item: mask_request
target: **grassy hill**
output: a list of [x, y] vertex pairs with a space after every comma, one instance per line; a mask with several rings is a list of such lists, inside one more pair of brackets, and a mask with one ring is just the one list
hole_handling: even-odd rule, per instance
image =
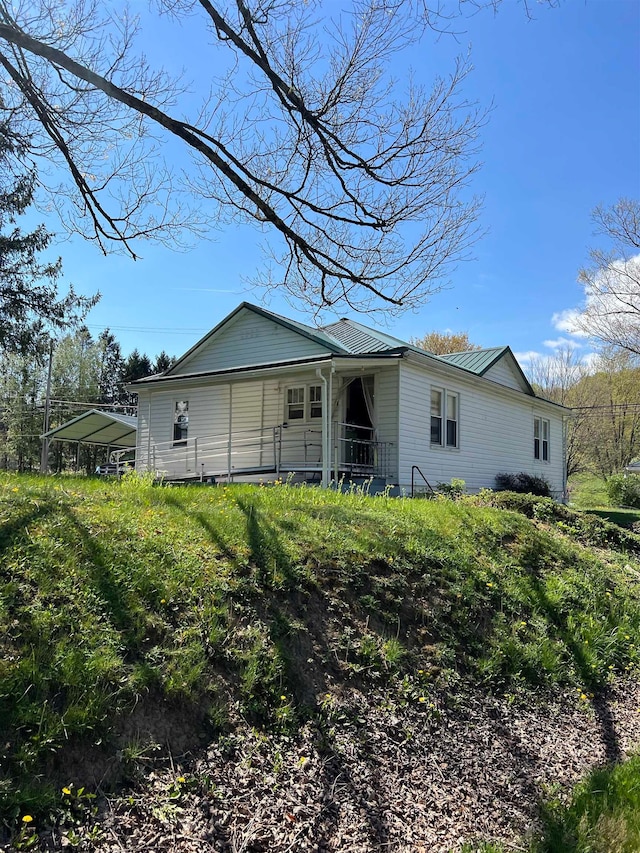
[[[132, 786], [120, 816], [122, 824], [153, 800], [153, 820], [174, 828], [195, 805], [212, 810], [221, 789], [237, 807], [236, 783], [215, 775], [245, 765], [255, 791], [316, 783], [307, 774], [359, 749], [360, 773], [368, 775], [366, 745], [376, 742], [402, 745], [406, 760], [463, 717], [480, 732], [485, 716], [509, 714], [508, 707], [568, 712], [575, 730], [590, 719], [602, 734], [603, 758], [616, 757], [616, 721], [609, 705], [615, 683], [635, 675], [640, 657], [640, 538], [594, 517], [575, 514], [546, 500], [501, 495], [462, 500], [411, 501], [286, 486], [162, 488], [134, 477], [116, 481], [1, 475], [0, 482], [0, 728], [3, 744], [0, 778], [0, 818], [17, 845], [54, 845], [58, 838], [99, 850], [105, 816], [91, 817], [97, 803], [87, 795]], [[211, 849], [281, 849], [273, 842], [235, 843], [222, 810], [206, 818], [213, 823]], [[305, 825], [294, 803], [281, 819], [288, 832]], [[331, 818], [331, 809], [321, 806], [315, 818], [316, 831]], [[334, 849], [302, 845], [307, 830], [300, 830], [294, 849]], [[390, 827], [370, 831], [378, 838], [395, 838]], [[484, 825], [512, 832], [489, 814]], [[208, 770], [199, 765], [198, 750], [208, 750]], [[156, 849], [181, 850], [177, 837]], [[335, 849], [374, 849], [345, 843]], [[514, 825], [526, 825], [523, 810]]]

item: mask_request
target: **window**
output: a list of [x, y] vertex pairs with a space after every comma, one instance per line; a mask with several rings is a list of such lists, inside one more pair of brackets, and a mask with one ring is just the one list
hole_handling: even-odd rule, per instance
[[430, 409], [431, 415], [430, 424], [431, 444], [454, 448], [458, 448], [459, 430], [458, 426], [459, 420], [459, 394], [442, 389], [432, 388]]
[[443, 396], [442, 391], [435, 389], [431, 389], [431, 443], [440, 445], [442, 442], [442, 410]]
[[536, 460], [549, 461], [550, 427], [550, 420], [538, 417], [534, 417], [534, 457]]
[[188, 401], [176, 401], [174, 410], [173, 433], [173, 440], [174, 446], [183, 446], [187, 444], [189, 415], [188, 414]]
[[305, 393], [305, 386], [287, 389], [287, 420], [303, 420], [305, 415], [304, 407]]
[[446, 399], [446, 445], [449, 447], [457, 447], [458, 415], [458, 400], [457, 395], [447, 392]]
[[298, 420], [303, 421], [317, 420], [322, 418], [322, 385], [309, 385], [290, 388], [287, 389], [286, 403], [285, 420], [290, 421]]
[[322, 387], [319, 385], [309, 386], [309, 413], [310, 419], [322, 418]]

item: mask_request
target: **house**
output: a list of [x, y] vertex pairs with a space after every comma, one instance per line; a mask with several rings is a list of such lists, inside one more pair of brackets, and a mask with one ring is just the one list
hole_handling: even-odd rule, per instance
[[525, 471], [546, 478], [557, 497], [565, 491], [564, 424], [568, 410], [536, 396], [509, 347], [436, 356], [352, 320], [344, 319], [315, 329], [244, 302], [162, 374], [138, 380], [128, 387], [138, 394], [137, 469], [152, 470], [170, 479], [218, 479], [255, 482], [283, 478], [327, 484], [340, 479], [374, 478], [377, 486], [390, 485], [408, 493], [413, 485], [463, 479], [470, 491], [493, 487], [496, 473]]

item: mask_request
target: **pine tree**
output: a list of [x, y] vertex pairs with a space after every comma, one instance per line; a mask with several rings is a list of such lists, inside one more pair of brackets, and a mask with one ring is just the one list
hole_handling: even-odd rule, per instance
[[21, 154], [21, 143], [12, 134], [8, 124], [0, 122], [0, 348], [6, 352], [34, 353], [39, 335], [45, 328], [64, 329], [76, 322], [96, 303], [98, 296], [89, 298], [77, 295], [71, 286], [66, 296], [59, 296], [57, 282], [61, 274], [61, 259], [53, 263], [39, 263], [38, 255], [50, 245], [52, 237], [42, 225], [29, 233], [24, 233], [17, 225], [18, 219], [32, 203], [36, 176], [34, 171], [20, 174], [16, 166], [16, 158]]

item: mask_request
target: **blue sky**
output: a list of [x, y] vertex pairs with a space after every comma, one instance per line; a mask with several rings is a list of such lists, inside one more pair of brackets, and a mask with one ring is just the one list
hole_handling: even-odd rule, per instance
[[[474, 249], [474, 259], [459, 266], [448, 289], [434, 296], [426, 306], [388, 321], [388, 331], [404, 339], [433, 330], [468, 331], [471, 340], [485, 346], [509, 344], [516, 353], [553, 351], [544, 343], [560, 337], [551, 320], [554, 314], [578, 306], [583, 295], [575, 277], [594, 242], [590, 213], [597, 204], [609, 205], [621, 196], [640, 197], [640, 0], [567, 0], [556, 10], [530, 2], [535, 19], [529, 21], [516, 0], [505, 0], [497, 15], [484, 11], [467, 20], [457, 40], [447, 37], [425, 42], [410, 57], [418, 75], [427, 81], [434, 68], [446, 73], [455, 54], [471, 46], [474, 70], [465, 87], [468, 98], [494, 107], [481, 136], [483, 167], [474, 180], [473, 191], [486, 197], [480, 225], [487, 233]], [[309, 321], [281, 297], [261, 303], [261, 292], [248, 290], [246, 282], [262, 264], [261, 233], [249, 227], [228, 226], [184, 253], [144, 243], [138, 262], [116, 254], [105, 258], [94, 246], [75, 238], [56, 247], [64, 262], [64, 279], [86, 294], [100, 289], [103, 298], [87, 319], [93, 333], [110, 326], [126, 353], [136, 347], [153, 356], [163, 349], [179, 355], [243, 300], [264, 304], [271, 310]], [[148, 47], [161, 55], [165, 44], [157, 40]], [[51, 219], [48, 227], [59, 232], [59, 223]]]

